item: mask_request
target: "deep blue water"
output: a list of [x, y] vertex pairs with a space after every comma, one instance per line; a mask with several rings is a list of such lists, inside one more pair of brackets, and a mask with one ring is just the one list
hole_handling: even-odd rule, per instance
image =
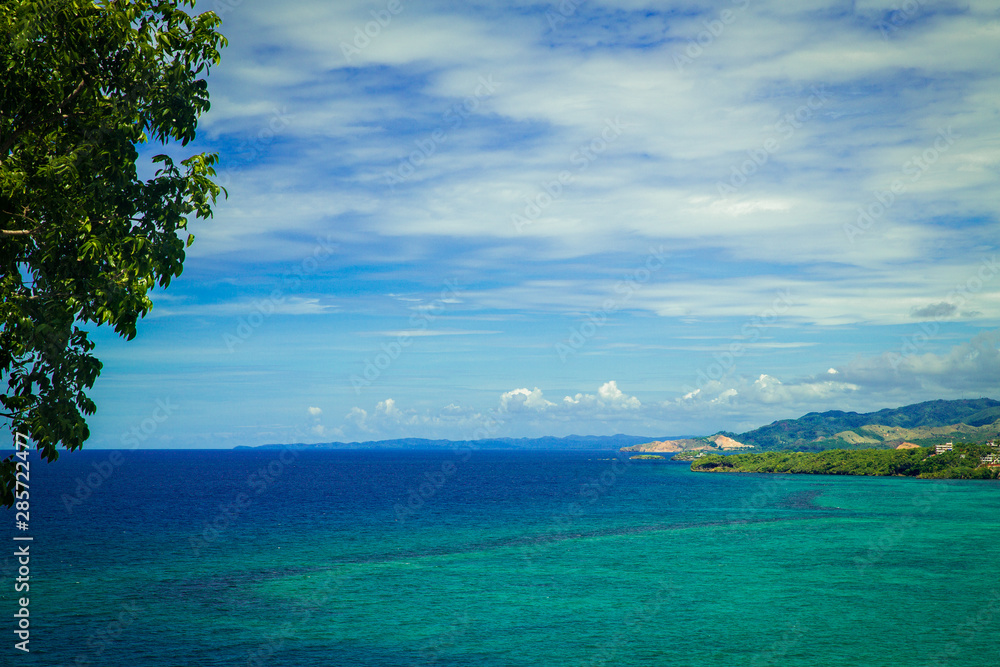
[[[613, 452], [243, 451], [90, 451], [64, 455], [56, 464], [31, 463], [30, 529], [17, 532], [13, 511], [0, 512], [8, 533], [0, 574], [6, 643], [0, 651], [2, 665], [192, 666], [197, 665], [371, 665], [1000, 665], [1000, 484], [987, 482], [813, 476], [692, 474], [684, 464], [619, 461]], [[30, 655], [14, 650], [17, 563], [13, 535], [30, 535]]]

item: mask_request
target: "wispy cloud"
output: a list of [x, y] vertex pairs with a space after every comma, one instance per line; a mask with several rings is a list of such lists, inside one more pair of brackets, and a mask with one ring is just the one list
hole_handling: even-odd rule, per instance
[[[222, 373], [267, 372], [258, 407], [274, 416], [258, 433], [320, 438], [303, 402], [323, 408], [324, 435], [414, 431], [456, 434], [506, 402], [510, 434], [586, 429], [676, 434], [795, 415], [805, 410], [1000, 392], [990, 373], [988, 332], [1000, 326], [996, 183], [1000, 161], [995, 119], [1000, 107], [1000, 14], [993, 2], [929, 5], [905, 13], [891, 2], [745, 2], [422, 3], [323, 2], [228, 4], [223, 19], [230, 45], [211, 77], [212, 111], [202, 120], [198, 148], [219, 151], [230, 197], [197, 229], [184, 274], [158, 303], [129, 363], [105, 369], [106, 380], [134, 391], [105, 390], [116, 414], [138, 395], [159, 391], [151, 379], [175, 370], [159, 360], [215, 346], [251, 315], [262, 322], [221, 358], [198, 353], [209, 367], [184, 370], [191, 383]], [[358, 392], [349, 379], [378, 360], [378, 337], [410, 341]], [[684, 399], [720, 351], [740, 342], [742, 352], [692, 398]], [[790, 303], [751, 340], [741, 332], [782, 293]], [[168, 427], [206, 434], [216, 428], [208, 409]], [[601, 322], [573, 354], [560, 356], [556, 348], [597, 318]], [[612, 377], [630, 392], [617, 402], [599, 389]], [[216, 401], [240, 403], [246, 390], [220, 385]], [[651, 248], [659, 249], [663, 264], [639, 281]], [[219, 431], [237, 432], [235, 413]], [[95, 434], [116, 431], [98, 418]]]

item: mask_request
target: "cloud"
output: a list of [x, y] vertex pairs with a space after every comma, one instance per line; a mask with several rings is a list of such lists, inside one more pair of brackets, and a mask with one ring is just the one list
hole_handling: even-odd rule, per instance
[[680, 407], [688, 411], [714, 406], [733, 412], [752, 413], [755, 406], [786, 406], [790, 417], [812, 410], [847, 409], [865, 411], [872, 406], [887, 407], [945, 397], [956, 397], [971, 393], [979, 395], [995, 395], [1000, 389], [1000, 330], [982, 332], [942, 353], [922, 352], [922, 348], [932, 341], [922, 330], [905, 340], [898, 350], [855, 359], [844, 366], [811, 376], [783, 381], [770, 374], [761, 374], [755, 379], [732, 375], [704, 383], [676, 401], [667, 401], [664, 405]]
[[573, 397], [566, 396], [563, 400], [563, 405], [567, 408], [580, 413], [596, 410], [637, 410], [643, 406], [638, 398], [624, 394], [618, 387], [616, 381], [608, 381], [599, 388], [596, 395], [578, 393]]
[[[140, 386], [147, 399], [210, 382], [214, 397], [161, 431], [240, 432], [248, 411], [285, 413], [290, 423], [259, 428], [260, 437], [302, 438], [330, 414], [302, 418], [301, 400], [286, 389], [294, 383], [344, 414], [340, 431], [327, 424], [322, 437], [513, 435], [621, 431], [667, 436], [752, 424], [815, 409], [858, 409], [997, 390], [994, 347], [979, 331], [1000, 327], [1000, 270], [996, 262], [996, 110], [1000, 101], [1000, 44], [995, 4], [981, 0], [921, 11], [885, 32], [891, 1], [829, 4], [762, 0], [731, 5], [736, 20], [710, 35], [720, 5], [710, 2], [465, 3], [415, 2], [372, 29], [372, 2], [303, 0], [295, 3], [246, 3], [223, 10], [229, 45], [209, 78], [213, 107], [201, 120], [196, 150], [218, 151], [229, 198], [218, 202], [212, 221], [193, 221], [184, 275], [154, 299], [153, 321], [126, 351], [103, 339], [107, 401], [96, 419], [129, 414]], [[370, 336], [412, 337], [406, 351], [367, 386], [363, 407], [348, 379], [378, 355]], [[737, 349], [727, 376], [686, 389], [713, 352]], [[594, 333], [560, 365], [554, 346], [582, 330]], [[249, 403], [228, 375], [254, 378], [257, 403]], [[248, 328], [254, 336], [220, 357], [220, 341]], [[649, 271], [650, 248], [665, 248], [663, 267]], [[103, 424], [106, 441], [131, 425]], [[324, 369], [347, 369], [333, 382]]]
[[854, 383], [816, 378], [784, 381], [765, 373], [754, 379], [736, 376], [708, 382], [685, 395], [673, 404], [689, 409], [698, 405], [738, 407], [749, 409], [755, 406], [781, 405], [794, 406], [798, 409], [815, 406], [829, 405], [832, 400], [845, 397], [858, 391], [860, 387]]
[[958, 307], [954, 304], [946, 302], [938, 302], [940, 303], [931, 304], [923, 307], [911, 309], [911, 315], [916, 318], [941, 319], [953, 316], [958, 311]]
[[898, 349], [875, 356], [857, 359], [842, 369], [841, 375], [846, 379], [873, 390], [889, 387], [903, 388], [928, 394], [939, 393], [970, 392], [995, 393], [1000, 389], [1000, 330], [983, 331], [968, 341], [957, 344], [943, 354], [922, 351], [932, 340], [922, 329], [905, 338]]
[[506, 392], [500, 397], [500, 407], [501, 411], [509, 413], [515, 412], [534, 411], [542, 411], [555, 406], [555, 404], [543, 398], [541, 390], [536, 387], [532, 390], [521, 388]]
[[528, 430], [537, 435], [551, 434], [557, 431], [586, 432], [608, 431], [608, 423], [619, 419], [640, 424], [645, 419], [654, 420], [662, 418], [662, 409], [658, 405], [644, 406], [640, 400], [621, 391], [614, 380], [601, 385], [594, 394], [578, 393], [557, 403], [546, 399], [541, 388], [519, 388], [502, 393], [494, 408], [481, 410], [452, 403], [438, 410], [400, 409], [391, 398], [379, 402], [372, 413], [355, 406], [344, 418], [348, 426], [366, 437], [443, 437], [455, 439], [469, 439], [514, 435]]
[[919, 345], [930, 345], [930, 340], [918, 339], [915, 347], [857, 359], [807, 376], [785, 377], [766, 372], [746, 377], [733, 372], [716, 380], [706, 380], [683, 396], [644, 401], [621, 390], [614, 379], [603, 383], [593, 393], [579, 392], [557, 402], [546, 399], [542, 388], [519, 388], [501, 393], [495, 407], [485, 411], [452, 403], [437, 411], [400, 409], [391, 398], [378, 403], [372, 415], [355, 407], [346, 420], [371, 437], [444, 437], [458, 439], [512, 435], [566, 435], [570, 433], [640, 433], [661, 436], [750, 430], [776, 419], [794, 418], [811, 411], [842, 410], [867, 411], [967, 393], [990, 395], [1000, 390], [1000, 329], [981, 333], [942, 352], [923, 352]]
[[608, 381], [599, 387], [596, 394], [577, 393], [573, 396], [565, 396], [560, 403], [555, 403], [544, 398], [542, 391], [537, 387], [531, 390], [525, 388], [517, 389], [502, 394], [499, 406], [500, 412], [510, 414], [522, 412], [548, 412], [554, 415], [566, 415], [595, 416], [599, 413], [606, 412], [637, 410], [643, 406], [637, 397], [627, 395], [618, 388], [616, 381]]
[[309, 407], [308, 409], [308, 413], [313, 416], [318, 416], [322, 414], [322, 409], [318, 407]]

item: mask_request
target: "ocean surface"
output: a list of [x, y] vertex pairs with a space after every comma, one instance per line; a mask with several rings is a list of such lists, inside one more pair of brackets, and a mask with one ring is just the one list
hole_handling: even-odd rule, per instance
[[[29, 529], [16, 530], [14, 511], [0, 511], [9, 543], [0, 557], [1, 665], [208, 667], [217, 665], [326, 666], [531, 666], [596, 665], [761, 666], [1000, 665], [1000, 483], [852, 477], [692, 474], [686, 464], [627, 461], [610, 452], [465, 451], [88, 451], [63, 455], [56, 464], [31, 462]], [[12, 553], [30, 543], [30, 654], [15, 650], [18, 562]]]

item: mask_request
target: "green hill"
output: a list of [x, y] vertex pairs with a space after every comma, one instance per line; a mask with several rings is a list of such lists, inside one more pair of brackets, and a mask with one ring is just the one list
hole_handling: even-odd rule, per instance
[[869, 413], [834, 411], [809, 413], [795, 420], [782, 420], [742, 434], [726, 434], [743, 443], [752, 445], [759, 451], [794, 450], [805, 451], [819, 451], [829, 449], [861, 449], [894, 447], [904, 440], [925, 446], [951, 440], [979, 441], [995, 437], [1000, 433], [1000, 401], [986, 398], [963, 400], [937, 400]]
[[730, 456], [708, 455], [692, 461], [691, 470], [701, 472], [726, 472], [897, 476], [960, 479], [997, 479], [1000, 469], [982, 463], [983, 457], [994, 456], [998, 450], [990, 446], [962, 443], [956, 443], [952, 451], [935, 455], [934, 449], [927, 447], [902, 450], [828, 450], [821, 452], [768, 452], [739, 454]]

